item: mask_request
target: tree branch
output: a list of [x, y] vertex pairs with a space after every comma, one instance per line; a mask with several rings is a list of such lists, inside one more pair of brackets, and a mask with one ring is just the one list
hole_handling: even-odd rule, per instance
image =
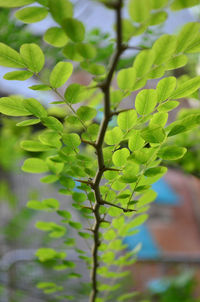
[[134, 109], [132, 108], [125, 108], [127, 109], [123, 109], [116, 111], [112, 112], [111, 114], [112, 116], [119, 115], [121, 113], [126, 112]]
[[103, 205], [107, 205], [120, 209], [124, 212], [126, 213], [127, 212], [134, 212], [137, 210], [124, 208], [120, 206], [109, 202], [104, 200], [102, 200], [101, 203]]
[[95, 196], [95, 203], [93, 209], [95, 220], [93, 227], [94, 242], [92, 252], [92, 265], [91, 276], [92, 290], [90, 298], [90, 302], [95, 302], [98, 293], [97, 278], [97, 269], [99, 265], [98, 260], [98, 248], [100, 244], [99, 234], [100, 222], [101, 224], [100, 208], [102, 201], [99, 187], [105, 168], [103, 153], [103, 144], [105, 135], [110, 119], [112, 118], [110, 104], [110, 87], [112, 79], [114, 73], [121, 54], [125, 49], [122, 43], [122, 21], [121, 14], [122, 4], [123, 0], [118, 0], [114, 8], [116, 13], [116, 19], [117, 35], [116, 39], [117, 43], [116, 51], [111, 62], [106, 79], [102, 84], [101, 88], [104, 94], [104, 117], [101, 124], [98, 137], [95, 146], [97, 155], [98, 165], [98, 169], [95, 177], [94, 182], [93, 188]]

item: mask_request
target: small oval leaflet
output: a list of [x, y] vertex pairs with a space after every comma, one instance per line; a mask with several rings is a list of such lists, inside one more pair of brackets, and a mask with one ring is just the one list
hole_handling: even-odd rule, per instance
[[51, 27], [45, 32], [44, 37], [44, 41], [51, 45], [55, 47], [61, 47], [65, 46], [68, 40], [68, 38], [62, 28], [56, 27]]
[[48, 14], [48, 10], [46, 8], [42, 7], [36, 7], [30, 6], [32, 7], [28, 7], [18, 10], [15, 14], [16, 18], [25, 23], [33, 23], [38, 22], [44, 19], [45, 19]]
[[63, 28], [67, 35], [72, 41], [77, 42], [82, 42], [84, 39], [85, 33], [85, 29], [83, 23], [73, 18], [67, 18], [63, 20], [62, 25]]
[[50, 83], [53, 88], [58, 88], [65, 84], [67, 80], [68, 80], [71, 75], [73, 71], [73, 66], [71, 63], [67, 62], [59, 62], [54, 68], [51, 73], [50, 76]]
[[44, 173], [48, 171], [48, 167], [44, 160], [37, 158], [29, 158], [27, 159], [26, 159], [22, 167], [22, 169], [24, 172], [33, 173]]
[[35, 73], [39, 73], [42, 69], [44, 67], [45, 59], [43, 52], [40, 47], [36, 44], [32, 43], [23, 44], [20, 49], [20, 54], [24, 63], [28, 69]]
[[157, 103], [157, 95], [155, 90], [151, 89], [145, 89], [143, 90], [137, 94], [135, 102], [136, 111], [141, 115], [145, 115], [151, 113], [154, 109]]

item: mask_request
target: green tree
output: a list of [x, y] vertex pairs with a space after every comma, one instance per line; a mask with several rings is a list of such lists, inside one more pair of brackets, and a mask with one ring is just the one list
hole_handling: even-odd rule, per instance
[[[129, 0], [128, 5], [129, 18], [123, 19], [122, 15], [126, 2], [122, 0], [99, 0], [103, 5], [112, 10], [116, 20], [115, 24], [116, 34], [113, 51], [110, 56], [109, 64], [105, 64], [105, 57], [99, 60], [102, 49], [89, 41], [83, 23], [74, 17], [72, 2], [65, 0], [0, 0], [0, 7], [20, 7], [15, 13], [16, 18], [25, 23], [34, 23], [46, 18], [49, 13], [58, 25], [48, 29], [44, 36], [46, 42], [61, 49], [67, 61], [59, 61], [50, 72], [50, 77], [43, 82], [40, 73], [45, 69], [45, 56], [38, 44], [28, 43], [21, 45], [19, 52], [0, 42], [0, 65], [17, 69], [4, 75], [5, 79], [22, 81], [34, 76], [40, 83], [29, 88], [35, 90], [51, 90], [60, 100], [55, 102], [69, 108], [64, 122], [51, 115], [38, 100], [14, 95], [0, 98], [0, 112], [5, 115], [19, 117], [30, 117], [17, 123], [18, 128], [42, 123], [44, 130], [38, 132], [34, 139], [22, 141], [21, 147], [25, 150], [38, 153], [35, 157], [27, 158], [22, 167], [23, 171], [29, 173], [46, 173], [41, 181], [48, 183], [57, 183], [61, 186], [59, 192], [72, 196], [74, 201], [72, 205], [90, 224], [86, 230], [80, 222], [72, 218], [70, 207], [61, 208], [58, 200], [50, 198], [43, 200], [29, 200], [27, 206], [32, 209], [47, 212], [53, 212], [62, 218], [59, 224], [53, 221], [37, 221], [36, 228], [48, 233], [51, 238], [63, 238], [67, 248], [72, 244], [75, 250], [76, 242], [71, 238], [66, 238], [66, 229], [75, 229], [79, 236], [91, 245], [91, 258], [86, 255], [84, 250], [76, 249], [79, 256], [87, 264], [91, 277], [91, 283], [85, 286], [85, 292], [89, 297], [90, 302], [112, 301], [113, 292], [121, 286], [121, 279], [129, 272], [120, 269], [135, 262], [139, 245], [132, 251], [124, 254], [126, 247], [123, 243], [123, 237], [137, 232], [136, 228], [147, 220], [149, 205], [157, 196], [150, 186], [167, 172], [167, 168], [160, 163], [164, 160], [172, 161], [183, 157], [187, 151], [185, 147], [168, 144], [170, 138], [189, 131], [200, 124], [200, 112], [185, 116], [166, 126], [168, 119], [168, 112], [177, 107], [183, 97], [188, 97], [200, 89], [200, 77], [196, 76], [179, 84], [174, 76], [170, 76], [169, 71], [185, 66], [188, 60], [187, 53], [199, 53], [200, 24], [196, 22], [187, 23], [176, 35], [164, 34], [153, 43], [152, 47], [145, 49], [140, 46], [130, 45], [129, 40], [135, 36], [145, 34], [151, 26], [156, 26], [166, 21], [169, 10], [178, 10], [198, 4], [198, 1], [166, 0]], [[65, 250], [42, 247], [35, 253], [42, 263], [50, 262], [55, 270], [65, 270], [68, 278], [81, 278], [80, 274], [73, 270], [74, 264], [68, 258]], [[70, 78], [74, 69], [72, 61], [76, 61], [81, 69], [93, 76], [88, 87], [77, 83], [69, 84], [63, 95], [59, 90]], [[39, 282], [38, 287], [46, 293], [54, 293], [56, 299], [69, 300], [74, 298], [68, 294], [69, 288], [50, 282]], [[126, 51], [132, 49], [138, 52], [131, 65], [127, 68], [119, 64], [121, 58]], [[140, 89], [130, 109], [118, 108], [123, 100]], [[146, 89], [145, 85], [149, 79], [159, 79], [156, 89]], [[119, 294], [117, 301], [131, 300], [135, 293]], [[101, 107], [100, 111], [103, 115], [100, 125], [97, 121], [97, 106]], [[116, 75], [117, 87], [111, 86]], [[117, 126], [110, 122], [117, 117]]]

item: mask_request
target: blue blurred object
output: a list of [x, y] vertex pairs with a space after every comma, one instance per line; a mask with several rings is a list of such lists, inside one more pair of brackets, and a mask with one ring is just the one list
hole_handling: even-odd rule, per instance
[[[136, 235], [127, 236], [124, 240], [130, 250], [134, 249], [138, 243], [142, 242], [142, 247], [139, 253], [138, 254], [139, 259], [153, 259], [158, 258], [161, 254], [161, 252], [157, 244], [149, 230], [147, 225], [144, 224], [138, 228], [136, 228], [140, 230], [139, 231]], [[175, 206], [179, 204], [180, 202], [179, 197], [174, 191], [168, 183], [163, 178], [158, 181], [152, 185], [153, 190], [157, 192], [157, 198], [155, 202], [158, 204], [163, 205]]]
[[165, 205], [169, 205], [173, 206], [178, 205], [180, 200], [179, 196], [178, 196], [167, 182], [162, 178], [152, 185], [152, 189], [158, 193], [157, 198], [155, 202], [161, 204]]
[[161, 253], [160, 252], [159, 248], [156, 243], [147, 226], [146, 225], [142, 225], [138, 228], [139, 230], [140, 231], [136, 234], [129, 236], [128, 236], [124, 239], [124, 243], [128, 245], [128, 249], [132, 250], [133, 249], [135, 248], [138, 243], [142, 243], [142, 247], [138, 254], [138, 258], [141, 259], [154, 259], [159, 257]]
[[149, 290], [153, 293], [155, 294], [159, 293], [163, 293], [164, 292], [169, 288], [171, 284], [170, 280], [164, 279], [154, 279], [150, 281], [149, 280], [147, 287], [148, 285]]

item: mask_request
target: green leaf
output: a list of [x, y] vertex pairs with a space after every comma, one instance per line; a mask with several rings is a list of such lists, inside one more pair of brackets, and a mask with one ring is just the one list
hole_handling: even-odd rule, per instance
[[33, 76], [33, 73], [25, 70], [18, 70], [20, 71], [15, 71], [6, 73], [3, 78], [7, 80], [14, 80], [23, 81], [28, 79]]
[[25, 120], [16, 124], [16, 126], [17, 126], [21, 127], [34, 125], [40, 123], [40, 119], [27, 119], [29, 120]]
[[29, 87], [29, 89], [34, 90], [36, 90], [47, 91], [52, 89], [47, 85], [42, 84], [40, 85], [34, 85]]
[[129, 149], [123, 148], [122, 149], [115, 151], [112, 157], [112, 160], [115, 166], [119, 166], [119, 167], [123, 166], [126, 162], [126, 161], [130, 154], [128, 150]]
[[78, 51], [77, 46], [77, 44], [70, 42], [63, 48], [63, 53], [65, 57], [71, 60], [76, 61], [82, 61], [83, 59], [83, 58]]
[[109, 145], [113, 145], [117, 144], [122, 140], [123, 136], [123, 134], [120, 128], [119, 127], [115, 127], [111, 130], [109, 130], [106, 132], [105, 139], [105, 143]]
[[200, 88], [200, 76], [198, 76], [185, 82], [180, 84], [174, 92], [173, 94], [172, 92], [171, 98], [176, 99], [185, 97], [189, 96], [193, 93]]
[[142, 137], [146, 142], [153, 143], [159, 143], [163, 142], [166, 136], [164, 129], [159, 125], [153, 124], [151, 125], [150, 125], [146, 128], [145, 128], [140, 132]]
[[179, 159], [183, 157], [187, 151], [187, 149], [182, 147], [172, 146], [167, 146], [165, 147], [164, 147], [158, 152], [158, 156], [165, 160], [175, 160]]
[[8, 8], [18, 7], [30, 4], [36, 1], [32, 0], [10, 0], [4, 1], [6, 0], [0, 0], [0, 7], [10, 7]]
[[80, 66], [84, 69], [88, 71], [90, 73], [94, 75], [99, 76], [105, 74], [106, 70], [104, 65], [93, 63], [88, 64], [87, 61], [83, 61], [85, 62], [81, 62]]
[[91, 239], [91, 234], [81, 232], [77, 233], [83, 238], [87, 239]]
[[65, 221], [71, 219], [71, 215], [68, 211], [64, 210], [59, 210], [58, 209], [57, 214], [65, 219]]
[[[128, 162], [127, 167], [124, 168], [124, 171], [122, 177], [120, 177], [120, 181], [121, 181], [125, 183], [131, 183], [136, 182], [138, 177], [137, 178], [137, 174], [139, 171], [138, 166], [136, 165], [130, 165], [132, 164]], [[131, 196], [129, 193], [129, 197]], [[136, 167], [138, 168], [135, 168]]]
[[141, 225], [148, 219], [148, 215], [146, 214], [142, 214], [144, 215], [137, 216], [135, 219], [134, 217], [132, 221], [128, 223], [129, 229], [137, 227]]
[[170, 10], [179, 10], [190, 7], [195, 6], [199, 4], [199, 0], [174, 0], [173, 3], [172, 3], [170, 8], [172, 9]]
[[74, 133], [69, 133], [71, 134], [64, 134], [62, 138], [64, 143], [68, 146], [74, 149], [78, 147], [81, 143], [81, 140], [78, 134]]
[[119, 105], [119, 104], [122, 100], [124, 96], [122, 91], [120, 90], [114, 90], [116, 91], [111, 91], [110, 94], [111, 103], [114, 107]]
[[199, 36], [200, 24], [197, 22], [190, 22], [183, 26], [183, 27], [177, 37], [177, 46], [176, 51], [177, 53], [184, 52], [191, 43]]
[[51, 27], [45, 32], [44, 37], [44, 41], [51, 45], [55, 47], [61, 47], [65, 46], [68, 40], [68, 38], [65, 33], [63, 29], [58, 27]]
[[88, 43], [80, 43], [77, 45], [77, 49], [79, 53], [83, 58], [88, 59], [93, 59], [96, 55], [96, 49], [92, 44]]
[[151, 202], [155, 200], [157, 196], [157, 193], [151, 189], [147, 191], [139, 198], [137, 205], [137, 208], [142, 207]]
[[53, 259], [56, 258], [57, 253], [54, 249], [48, 248], [41, 248], [37, 250], [36, 255], [42, 263], [43, 262], [48, 261]]
[[155, 58], [155, 55], [153, 51], [151, 50], [143, 50], [137, 55], [134, 61], [134, 62], [133, 66], [136, 71], [136, 77], [138, 78], [142, 77], [147, 73], [149, 72], [151, 68]]
[[135, 130], [134, 131], [130, 138], [129, 139], [128, 145], [130, 150], [133, 151], [141, 149], [144, 146], [145, 140], [141, 137], [140, 132], [141, 131]]
[[167, 77], [159, 81], [156, 88], [157, 96], [157, 100], [158, 102], [162, 102], [168, 99], [171, 95], [175, 89], [176, 87], [176, 78], [174, 77]]
[[136, 72], [134, 68], [127, 68], [119, 71], [117, 77], [117, 83], [119, 88], [122, 89], [126, 90], [128, 89], [132, 89], [135, 83], [136, 79]]
[[21, 21], [25, 23], [33, 23], [38, 22], [44, 19], [45, 19], [48, 14], [48, 10], [46, 8], [42, 7], [36, 7], [32, 6], [30, 7], [26, 7], [17, 11], [15, 14], [15, 17]]
[[[51, 282], [39, 282], [37, 285], [38, 288], [44, 290], [42, 291], [46, 294], [51, 294], [56, 292], [64, 290], [63, 289], [63, 287], [61, 286], [57, 286], [55, 283]], [[65, 297], [64, 298], [65, 300]], [[70, 301], [70, 298], [69, 299]]]
[[48, 171], [48, 167], [44, 160], [37, 158], [30, 158], [25, 160], [23, 165], [22, 168], [23, 171], [29, 173], [44, 173]]
[[96, 109], [86, 106], [81, 106], [79, 109], [78, 107], [77, 114], [82, 121], [92, 120], [96, 115], [97, 113]]
[[130, 110], [123, 112], [118, 115], [117, 122], [119, 126], [122, 130], [126, 130], [126, 131], [132, 128], [136, 123], [137, 119], [137, 115], [136, 111], [132, 109], [133, 110]]
[[70, 221], [69, 224], [72, 228], [76, 228], [74, 229], [80, 230], [82, 227], [81, 223], [72, 221]]
[[52, 16], [56, 22], [62, 25], [62, 23], [63, 19], [67, 18], [71, 18], [73, 15], [73, 7], [72, 3], [68, 0], [49, 0], [49, 6], [50, 12]]
[[51, 117], [43, 117], [41, 120], [42, 123], [47, 127], [55, 131], [62, 132], [63, 130], [63, 126], [61, 122], [57, 119], [55, 117], [49, 116]]
[[116, 233], [113, 231], [115, 230], [109, 229], [103, 234], [104, 239], [110, 241], [116, 238]]
[[168, 2], [168, 0], [151, 0], [151, 3], [152, 9], [159, 9], [164, 7], [167, 6]]
[[57, 175], [48, 175], [40, 179], [41, 182], [46, 183], [53, 183], [57, 181], [59, 180], [57, 179], [59, 179]]
[[150, 15], [151, 5], [149, 0], [139, 0], [141, 1], [135, 0], [130, 0], [129, 3], [129, 14], [132, 20], [139, 23], [142, 23], [148, 19]]
[[35, 1], [42, 5], [48, 7], [48, 0], [37, 0]]
[[63, 20], [62, 25], [63, 28], [67, 35], [72, 41], [77, 42], [82, 42], [84, 39], [85, 33], [85, 29], [83, 23], [73, 18], [67, 18]]
[[26, 109], [35, 116], [39, 118], [42, 118], [47, 116], [47, 112], [43, 106], [35, 99], [31, 98], [27, 99], [26, 98], [23, 102], [24, 108]]
[[10, 96], [8, 97], [4, 97], [0, 98], [0, 112], [6, 115], [13, 116], [26, 116], [31, 115], [31, 112], [25, 108], [24, 104], [24, 100], [19, 96]]
[[[64, 290], [63, 289], [63, 287], [61, 286], [59, 286], [52, 282], [39, 282], [37, 285], [38, 288], [44, 290], [42, 291], [46, 294], [52, 294], [56, 292]], [[68, 296], [64, 296], [64, 300], [65, 298], [66, 297], [68, 298]], [[70, 298], [69, 299], [70, 301]]]
[[188, 61], [188, 57], [186, 55], [183, 54], [173, 57], [167, 61], [165, 65], [164, 65], [166, 70], [170, 70], [177, 69], [186, 65]]
[[37, 221], [35, 225], [37, 229], [44, 231], [48, 231], [50, 232], [49, 237], [54, 238], [59, 238], [64, 236], [66, 232], [66, 228], [63, 226], [61, 226], [53, 222], [49, 222]]
[[45, 58], [43, 52], [40, 47], [36, 44], [32, 43], [28, 44], [23, 44], [20, 49], [20, 54], [22, 58], [24, 63], [27, 67], [27, 68], [36, 73], [39, 73], [42, 69], [44, 65], [45, 61]]
[[152, 48], [155, 54], [155, 57], [154, 64], [159, 65], [166, 62], [166, 60], [170, 58], [175, 52], [176, 47], [177, 43], [177, 40], [175, 36], [164, 34], [166, 35], [163, 35], [154, 43], [153, 48]]
[[28, 201], [27, 205], [26, 206], [31, 209], [36, 210], [49, 211], [49, 212], [58, 210], [60, 205], [59, 206], [59, 202], [55, 199], [51, 198], [52, 199], [46, 199], [41, 202], [36, 200], [34, 200]]
[[17, 68], [24, 68], [25, 66], [23, 61], [18, 52], [14, 50], [10, 47], [4, 44], [5, 43], [0, 43], [0, 66], [10, 67]]
[[163, 11], [159, 12], [156, 12], [152, 14], [151, 15], [149, 22], [149, 25], [152, 26], [157, 25], [166, 21], [168, 17], [168, 16], [167, 12]]
[[53, 131], [47, 131], [43, 132], [40, 136], [39, 134], [39, 139], [43, 144], [57, 148], [60, 148], [62, 144], [61, 143], [60, 141], [61, 137], [57, 132]]
[[136, 111], [141, 115], [145, 115], [151, 113], [154, 109], [157, 103], [157, 95], [155, 90], [151, 89], [144, 89], [137, 94], [135, 102]]
[[173, 136], [178, 134], [181, 133], [188, 131], [198, 126], [199, 126], [200, 122], [200, 114], [190, 114], [189, 116], [184, 118], [180, 120], [178, 120], [170, 124], [166, 129], [166, 131], [169, 131], [168, 136]]
[[20, 145], [22, 149], [33, 152], [40, 152], [50, 150], [50, 147], [46, 146], [48, 145], [44, 145], [40, 142], [38, 141], [28, 140], [24, 140], [26, 141], [22, 141]]
[[52, 71], [50, 75], [50, 83], [53, 88], [58, 88], [65, 84], [67, 80], [68, 80], [71, 75], [73, 71], [73, 66], [71, 63], [67, 62], [60, 62], [56, 64], [56, 65]]
[[[49, 170], [53, 173], [57, 175], [61, 173], [64, 167], [64, 162], [58, 162], [53, 159], [55, 158], [50, 157], [48, 158], [47, 159], [47, 163]], [[60, 182], [62, 185], [61, 179]], [[70, 180], [71, 182], [71, 179]], [[73, 184], [73, 181], [72, 182]]]
[[151, 148], [144, 148], [140, 150], [136, 150], [134, 153], [134, 158], [138, 163], [143, 164], [150, 160], [151, 158], [152, 162], [154, 157], [156, 158], [155, 149]]
[[200, 50], [200, 36], [197, 36], [195, 40], [191, 42], [185, 51], [187, 53], [198, 53]]
[[72, 197], [74, 201], [78, 202], [82, 202], [86, 201], [87, 198], [85, 194], [84, 193], [74, 192], [73, 191]]
[[117, 302], [123, 302], [128, 300], [129, 302], [130, 300], [130, 299], [138, 295], [138, 293], [136, 292], [132, 292], [134, 293], [129, 293], [121, 295], [117, 300]]
[[123, 40], [124, 42], [128, 42], [132, 37], [134, 34], [136, 29], [133, 25], [131, 21], [132, 20], [127, 19], [123, 19], [122, 22], [122, 27], [123, 31], [122, 36], [123, 34]]
[[158, 124], [159, 125], [162, 127], [164, 127], [168, 119], [168, 113], [163, 112], [159, 112], [155, 114], [154, 114], [151, 120], [150, 121], [150, 125], [154, 124]]
[[82, 85], [75, 83], [73, 83], [68, 86], [65, 92], [65, 97], [66, 101], [73, 104], [76, 103], [83, 101], [86, 97], [87, 94], [86, 87]]
[[177, 101], [168, 101], [164, 103], [159, 105], [157, 109], [159, 112], [168, 112], [172, 110], [178, 106], [179, 104], [179, 102]]
[[145, 176], [150, 177], [156, 176], [160, 174], [164, 174], [166, 173], [168, 169], [166, 167], [158, 166], [160, 167], [155, 167], [147, 169], [144, 173]]
[[148, 80], [149, 79], [152, 79], [161, 78], [163, 75], [164, 77], [165, 71], [164, 65], [162, 65], [154, 67], [147, 75]]

